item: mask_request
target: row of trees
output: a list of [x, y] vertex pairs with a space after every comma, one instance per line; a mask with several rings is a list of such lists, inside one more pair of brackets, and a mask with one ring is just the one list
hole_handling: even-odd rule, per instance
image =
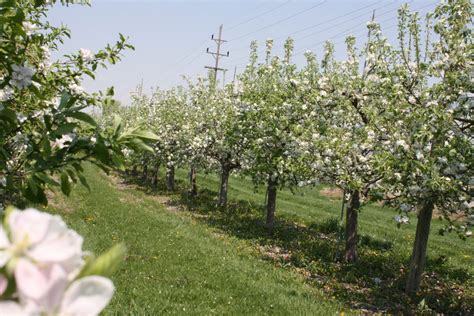
[[343, 192], [346, 206], [345, 259], [350, 262], [357, 260], [358, 214], [361, 207], [370, 200], [382, 200], [400, 210], [399, 223], [406, 222], [405, 212], [417, 212], [418, 220], [406, 291], [410, 293], [418, 291], [424, 266], [428, 239], [433, 211], [438, 210], [448, 222], [447, 229], [456, 231], [463, 237], [470, 235], [468, 225], [451, 221], [453, 212], [473, 217], [474, 154], [473, 149], [473, 88], [472, 3], [467, 0], [453, 0], [441, 4], [422, 21], [417, 12], [411, 12], [405, 4], [399, 11], [398, 46], [391, 45], [376, 22], [368, 22], [369, 37], [362, 49], [357, 49], [356, 39], [350, 35], [346, 40], [347, 56], [342, 62], [335, 59], [333, 44], [326, 42], [324, 55], [320, 61], [310, 52], [305, 53], [307, 64], [300, 69], [292, 62], [293, 40], [287, 39], [283, 57], [272, 54], [273, 41], [267, 40], [264, 62], [258, 63], [257, 44], [252, 42], [249, 64], [236, 81], [220, 89], [212, 79], [202, 79], [168, 91], [156, 90], [150, 95], [134, 94], [132, 107], [120, 109], [127, 124], [145, 123], [160, 139], [154, 146], [154, 153], [126, 153], [136, 172], [140, 165], [145, 177], [152, 171], [155, 184], [159, 165], [166, 165], [168, 188], [174, 189], [174, 169], [179, 166], [190, 166], [190, 193], [197, 194], [195, 170], [219, 170], [221, 179], [218, 201], [219, 206], [226, 206], [229, 174], [236, 173], [249, 176], [256, 185], [266, 184], [266, 223], [270, 231], [274, 227], [277, 192], [284, 187], [304, 186], [323, 182], [339, 187]]

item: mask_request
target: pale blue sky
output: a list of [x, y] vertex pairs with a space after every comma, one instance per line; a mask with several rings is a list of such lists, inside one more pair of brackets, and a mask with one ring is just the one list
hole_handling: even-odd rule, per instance
[[227, 80], [231, 79], [235, 65], [238, 72], [243, 70], [248, 59], [249, 45], [251, 40], [258, 40], [262, 49], [265, 38], [275, 38], [275, 50], [280, 50], [286, 37], [290, 34], [295, 40], [295, 60], [299, 63], [303, 62], [302, 53], [309, 48], [320, 57], [324, 40], [331, 39], [335, 42], [338, 56], [343, 56], [345, 35], [352, 34], [362, 41], [366, 39], [366, 23], [372, 15], [372, 10], [376, 8], [376, 20], [380, 22], [385, 33], [395, 44], [396, 40], [396, 24], [397, 8], [403, 3], [408, 2], [413, 9], [418, 9], [423, 14], [433, 9], [438, 1], [434, 0], [376, 0], [252, 1], [201, 1], [191, 0], [171, 1], [149, 0], [145, 1], [119, 0], [93, 0], [91, 7], [72, 6], [68, 7], [57, 6], [50, 11], [49, 20], [57, 25], [64, 23], [72, 30], [72, 38], [62, 46], [60, 53], [66, 53], [83, 48], [97, 50], [116, 40], [119, 32], [129, 37], [136, 50], [127, 52], [120, 63], [104, 71], [100, 71], [95, 81], [88, 80], [83, 83], [87, 91], [102, 90], [109, 86], [115, 86], [117, 98], [127, 105], [129, 98], [129, 94], [143, 78], [145, 92], [156, 86], [166, 88], [182, 83], [181, 75], [185, 74], [190, 76], [205, 75], [204, 65], [213, 65], [214, 61], [211, 55], [205, 53], [207, 47], [215, 52], [215, 44], [210, 38], [211, 34], [217, 34], [219, 25], [224, 24], [223, 38], [230, 41], [223, 46], [224, 52], [230, 51], [230, 57], [223, 58], [221, 66], [228, 69]]

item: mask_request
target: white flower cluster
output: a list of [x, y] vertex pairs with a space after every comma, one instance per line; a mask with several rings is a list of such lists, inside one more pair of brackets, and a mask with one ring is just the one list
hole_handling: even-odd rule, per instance
[[80, 55], [82, 59], [86, 62], [91, 62], [94, 58], [94, 54], [88, 49], [81, 48], [80, 51]]
[[0, 274], [0, 297], [6, 291], [12, 281], [17, 290], [10, 300], [0, 301], [0, 310], [2, 315], [98, 315], [111, 299], [114, 292], [114, 285], [109, 279], [99, 276], [87, 276], [78, 278], [80, 272], [84, 266], [83, 238], [74, 231], [68, 228], [60, 217], [40, 212], [35, 209], [29, 209], [22, 211], [14, 209], [6, 215], [5, 226], [0, 226], [0, 268], [4, 268]]
[[25, 66], [13, 65], [12, 66], [12, 71], [13, 69], [12, 78], [10, 81], [10, 85], [17, 88], [22, 89], [27, 87], [32, 84], [32, 78], [35, 73], [34, 69]]
[[81, 95], [85, 92], [84, 91], [83, 87], [75, 83], [73, 83], [69, 85], [69, 88], [72, 94], [80, 96]]
[[394, 217], [394, 220], [399, 224], [408, 224], [409, 222], [409, 218], [406, 216], [402, 215], [398, 215]]
[[10, 100], [12, 97], [14, 92], [12, 88], [8, 86], [6, 86], [2, 89], [0, 89], [0, 102], [4, 102]]
[[54, 148], [64, 149], [62, 148], [66, 147], [66, 145], [71, 143], [74, 139], [76, 137], [75, 134], [69, 133], [71, 134], [66, 134], [64, 135], [60, 138], [51, 143], [51, 147]]
[[27, 36], [31, 36], [37, 28], [33, 23], [26, 21], [22, 23], [23, 27], [24, 30]]

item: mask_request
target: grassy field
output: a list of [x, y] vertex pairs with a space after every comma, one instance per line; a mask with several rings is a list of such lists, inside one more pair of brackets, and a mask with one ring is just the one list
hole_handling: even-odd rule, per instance
[[237, 238], [220, 234], [216, 229], [198, 223], [189, 216], [165, 209], [157, 198], [136, 190], [121, 186], [119, 190], [114, 182], [96, 170], [87, 169], [87, 175], [91, 188], [91, 193], [82, 188], [76, 189], [70, 198], [56, 196], [50, 208], [59, 212], [72, 227], [85, 237], [85, 248], [99, 254], [116, 242], [125, 242], [129, 252], [126, 261], [113, 278], [118, 291], [105, 314], [131, 314], [135, 315], [180, 314], [220, 315], [225, 314], [333, 314], [344, 309], [343, 304], [325, 298], [321, 291], [305, 284], [303, 277], [296, 273], [279, 269], [269, 262], [256, 257], [253, 249]]
[[263, 210], [264, 190], [257, 194], [248, 179], [231, 178], [229, 196], [231, 200], [226, 210], [215, 209], [215, 191], [218, 185], [217, 177], [210, 175], [198, 175], [199, 196], [192, 199], [186, 195], [186, 171], [178, 170], [178, 192], [171, 194], [164, 191], [162, 184], [154, 191], [146, 184], [129, 179], [126, 185], [118, 178], [111, 179], [89, 167], [87, 174], [92, 189], [90, 193], [80, 187], [68, 200], [57, 195], [51, 209], [61, 210], [69, 224], [86, 237], [86, 248], [98, 253], [117, 242], [124, 241], [130, 250], [127, 260], [114, 278], [118, 293], [106, 311], [110, 314], [128, 312], [136, 314], [172, 313], [211, 314], [311, 314], [324, 315], [355, 311], [401, 312], [410, 313], [415, 311], [419, 302], [424, 299], [430, 309], [450, 314], [472, 314], [474, 305], [473, 282], [474, 264], [472, 240], [464, 241], [453, 235], [441, 237], [435, 234], [442, 223], [434, 222], [430, 239], [427, 271], [420, 294], [414, 298], [406, 297], [402, 291], [407, 262], [412, 244], [416, 219], [412, 217], [412, 224], [398, 229], [393, 221], [394, 211], [374, 205], [366, 206], [360, 214], [360, 261], [349, 266], [338, 260], [343, 246], [339, 238], [341, 231], [338, 221], [340, 202], [336, 194], [322, 194], [322, 187], [293, 194], [286, 190], [279, 192], [277, 206], [278, 223], [273, 235], [269, 237], [264, 226]]

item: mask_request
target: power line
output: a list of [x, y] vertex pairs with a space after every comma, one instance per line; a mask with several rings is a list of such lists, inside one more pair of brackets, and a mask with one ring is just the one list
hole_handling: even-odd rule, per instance
[[[348, 31], [354, 28], [359, 26], [359, 24], [358, 24], [351, 27], [332, 36], [330, 39], [338, 38], [338, 37], [346, 35]], [[392, 18], [394, 17], [377, 22], [378, 23], [382, 23], [386, 22], [391, 21], [398, 18], [399, 17]], [[317, 46], [326, 42], [328, 40], [324, 40], [319, 42], [310, 48], [314, 48]], [[435, 5], [433, 4], [428, 4], [430, 5], [423, 6], [416, 9], [414, 10], [418, 10], [426, 8]], [[300, 53], [295, 53], [294, 56], [304, 54], [304, 52], [298, 52]], [[379, 15], [379, 17], [388, 13], [389, 13], [394, 10], [389, 10], [391, 11], [386, 12], [383, 14]], [[306, 49], [305, 52], [307, 51]]]
[[[291, 2], [290, 0], [289, 0], [284, 3], [262, 13], [249, 19], [236, 24], [229, 28], [227, 30], [231, 30], [239, 26], [247, 23], [262, 16], [272, 12], [281, 7]], [[179, 63], [185, 60], [186, 59], [201, 48], [207, 43], [207, 40], [204, 40], [204, 41], [194, 48], [192, 48], [185, 52], [185, 55], [176, 62]]]
[[[331, 22], [335, 21], [339, 19], [353, 14], [354, 13], [358, 12], [373, 6], [374, 5], [381, 2], [383, 0], [380, 0], [376, 2], [358, 9], [346, 13], [325, 21], [315, 24], [309, 26], [283, 36], [275, 37], [272, 39], [276, 40], [288, 37], [289, 36], [303, 32], [314, 28], [325, 24]], [[352, 18], [341, 23], [346, 23], [360, 17], [365, 16], [365, 12], [364, 15], [360, 15], [354, 18]], [[238, 49], [234, 50], [234, 52], [239, 51], [241, 51], [248, 48], [240, 48], [242, 49]], [[378, 9], [386, 7], [386, 5], [385, 6], [376, 8], [374, 9]]]
[[[360, 26], [360, 22], [358, 24], [346, 29], [343, 31], [335, 34], [327, 39], [324, 40], [317, 43], [313, 46], [310, 48], [313, 48], [319, 45], [324, 43], [328, 40], [338, 38], [347, 34], [347, 32], [356, 27]], [[431, 3], [431, 4], [423, 6], [413, 9], [413, 10], [417, 11], [423, 9], [436, 5], [436, 3]], [[378, 23], [382, 23], [394, 20], [398, 18], [399, 17], [393, 17], [386, 19], [378, 22]], [[296, 56], [303, 55], [308, 49], [303, 50], [296, 53], [293, 55]], [[383, 28], [385, 30], [390, 29], [397, 26], [399, 24], [397, 23], [394, 24]], [[380, 15], [379, 16], [379, 17], [387, 14], [396, 10], [392, 9]], [[236, 61], [241, 60], [245, 58], [248, 58], [248, 56], [244, 56], [234, 60]], [[344, 24], [351, 21], [355, 19], [356, 18], [353, 18], [348, 20], [341, 23], [342, 24]], [[248, 64], [246, 63], [240, 63], [235, 65], [236, 66], [240, 66]], [[330, 27], [323, 30], [319, 31], [319, 33], [328, 29], [333, 28], [331, 27]], [[317, 33], [312, 33], [313, 36]], [[339, 42], [337, 43], [342, 43], [343, 41]], [[361, 32], [357, 32], [360, 33], [361, 35]]]
[[[201, 55], [200, 49], [207, 43], [206, 39], [197, 46], [186, 51], [184, 55], [176, 62], [172, 68], [165, 72], [166, 76], [174, 69], [178, 66], [178, 70], [182, 69], [187, 66], [188, 66], [198, 59]], [[291, 0], [289, 0], [284, 3], [264, 12], [258, 15], [238, 23], [232, 26], [229, 30], [234, 29], [241, 25], [245, 24], [251, 21], [276, 10], [291, 2]], [[186, 59], [195, 54], [197, 54], [190, 61], [183, 66], [179, 67], [179, 64], [185, 61]]]
[[245, 34], [234, 38], [228, 41], [235, 41], [256, 33], [274, 26], [293, 18], [316, 8], [324, 4], [327, 0], [323, 0], [323, 1], [306, 9], [299, 11], [296, 13], [287, 17], [277, 21], [271, 24], [258, 29], [254, 31], [249, 32]]
[[[186, 52], [178, 61], [173, 64], [173, 66], [166, 71], [165, 72], [165, 76], [167, 76], [177, 67], [178, 70], [183, 68], [184, 67], [179, 67], [180, 63], [185, 61], [187, 58], [196, 53], [196, 51], [198, 51], [207, 43], [207, 39], [199, 44], [199, 46], [197, 46], [187, 51]], [[189, 65], [191, 63], [189, 63], [185, 65]], [[194, 61], [195, 59], [191, 60]]]
[[[299, 38], [298, 40], [306, 39], [306, 38], [319, 34], [332, 28], [333, 27], [328, 27], [321, 30], [319, 30], [316, 32], [311, 33]], [[344, 22], [345, 23], [350, 22], [352, 21], [363, 17], [367, 15], [366, 14], [365, 12], [364, 14], [354, 17]], [[398, 11], [398, 7], [394, 9], [391, 9], [379, 15], [378, 16], [378, 17], [383, 16], [387, 14], [391, 13], [395, 11]], [[376, 10], [380, 8], [380, 7], [373, 9]], [[359, 23], [356, 25], [358, 26], [361, 24]], [[349, 28], [352, 29], [352, 28], [353, 27]], [[385, 7], [387, 6], [382, 6]], [[410, 0], [412, 1], [414, 0]]]
[[271, 9], [257, 15], [241, 22], [234, 25], [228, 28], [229, 31], [234, 29], [240, 26], [257, 19], [282, 7], [286, 5], [292, 1], [289, 0]]
[[[342, 17], [347, 16], [358, 11], [368, 8], [366, 7], [368, 6], [361, 8], [345, 14], [318, 24], [305, 28], [308, 29], [325, 24], [330, 21], [333, 21]], [[311, 33], [300, 38], [296, 38], [295, 40], [301, 40], [317, 34], [319, 34], [325, 31], [329, 30], [333, 28], [330, 24], [327, 28], [321, 29], [316, 32]], [[340, 25], [345, 24], [352, 21], [360, 18], [366, 16], [367, 13], [364, 13], [364, 14], [356, 16], [341, 22]], [[297, 31], [289, 34], [287, 35], [276, 38], [279, 39], [284, 38], [296, 33], [300, 32], [301, 31]], [[399, 9], [398, 8], [398, 6], [396, 9], [392, 9], [380, 15], [381, 16]], [[242, 56], [238, 58], [235, 60], [239, 60], [249, 57], [247, 56]], [[381, 7], [376, 7], [378, 8], [373, 8], [376, 10], [380, 8]], [[381, 8], [386, 7], [385, 5]]]
[[328, 20], [309, 26], [291, 33], [286, 36], [282, 36], [274, 38], [276, 40], [280, 39], [296, 34], [306, 31], [325, 24], [353, 14], [354, 13], [358, 12], [371, 7], [381, 2], [383, 0], [379, 0], [376, 2], [371, 4], [352, 11], [348, 12], [344, 14]]

